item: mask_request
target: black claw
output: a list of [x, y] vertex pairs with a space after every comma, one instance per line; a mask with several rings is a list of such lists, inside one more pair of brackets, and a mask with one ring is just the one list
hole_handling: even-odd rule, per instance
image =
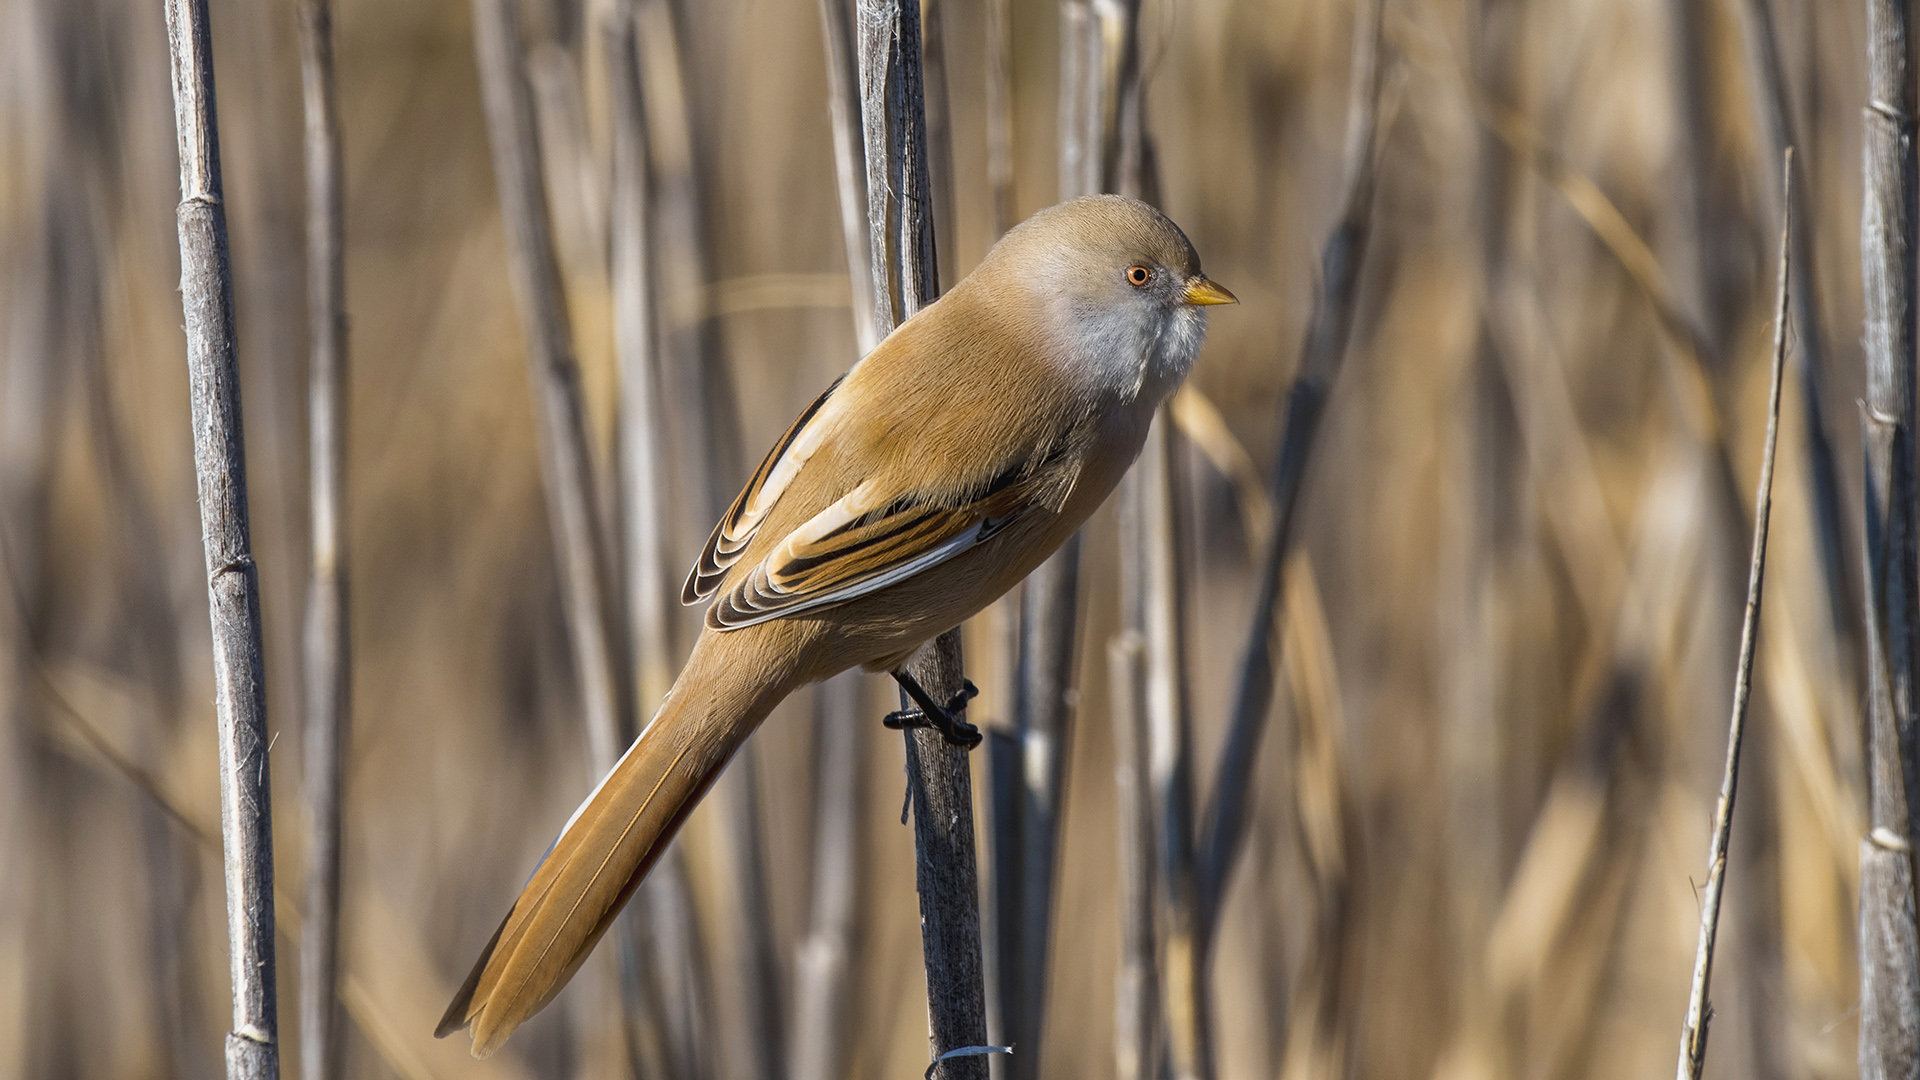
[[981, 743], [983, 737], [977, 727], [959, 718], [969, 701], [978, 694], [978, 689], [969, 681], [963, 681], [963, 689], [951, 697], [944, 706], [934, 704], [924, 689], [910, 676], [902, 672], [892, 672], [893, 676], [916, 706], [888, 713], [883, 719], [883, 725], [894, 730], [929, 726], [938, 729], [948, 743], [970, 750]]
[[923, 712], [916, 706], [887, 713], [883, 718], [883, 726], [892, 730], [901, 730], [931, 726], [931, 723]]

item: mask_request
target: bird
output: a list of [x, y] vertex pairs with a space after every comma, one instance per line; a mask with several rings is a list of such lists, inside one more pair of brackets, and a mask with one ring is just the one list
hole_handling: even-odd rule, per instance
[[1006, 233], [965, 280], [904, 322], [823, 392], [776, 442], [714, 529], [682, 589], [685, 604], [710, 604], [689, 659], [642, 734], [567, 821], [444, 1013], [437, 1037], [470, 1028], [472, 1054], [487, 1057], [568, 982], [734, 753], [781, 700], [800, 687], [855, 667], [892, 674], [917, 707], [888, 716], [889, 726], [927, 724], [968, 748], [980, 735], [959, 716], [968, 695], [937, 703], [901, 667], [920, 647], [1005, 594], [1060, 546], [1111, 493], [1142, 447], [1156, 410], [1181, 384], [1201, 351], [1208, 307], [1239, 302], [1206, 275], [1187, 235], [1160, 211], [1132, 199], [1105, 194], [1071, 200], [1041, 211]]

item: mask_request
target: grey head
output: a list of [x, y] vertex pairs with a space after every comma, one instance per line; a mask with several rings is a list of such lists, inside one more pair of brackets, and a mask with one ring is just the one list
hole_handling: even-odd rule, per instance
[[1115, 195], [1097, 195], [1068, 201], [1037, 213], [1010, 232], [991, 251], [979, 270], [997, 284], [1021, 289], [1060, 347], [1058, 360], [1099, 389], [1126, 397], [1159, 400], [1174, 389], [1190, 368], [1204, 339], [1206, 306], [1237, 302], [1231, 293], [1204, 277], [1198, 253], [1181, 229], [1159, 211], [1143, 203]]

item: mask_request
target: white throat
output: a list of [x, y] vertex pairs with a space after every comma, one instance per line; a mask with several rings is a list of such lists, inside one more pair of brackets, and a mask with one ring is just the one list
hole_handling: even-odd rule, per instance
[[1143, 400], [1155, 405], [1173, 392], [1191, 369], [1204, 341], [1206, 322], [1203, 310], [1183, 305], [1166, 314], [1144, 305], [1128, 306], [1127, 317], [1116, 318], [1110, 309], [1104, 318], [1078, 318], [1068, 315], [1076, 355], [1068, 359], [1075, 376], [1086, 381], [1086, 389], [1094, 396], [1132, 401]]

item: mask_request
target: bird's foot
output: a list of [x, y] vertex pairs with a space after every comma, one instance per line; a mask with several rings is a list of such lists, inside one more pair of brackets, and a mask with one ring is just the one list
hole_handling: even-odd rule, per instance
[[909, 675], [901, 671], [891, 673], [915, 705], [886, 715], [882, 722], [887, 728], [899, 730], [921, 727], [935, 727], [949, 743], [970, 750], [982, 741], [982, 735], [977, 727], [960, 718], [970, 700], [978, 694], [977, 688], [969, 681], [963, 680], [963, 689], [951, 697], [944, 706], [933, 702], [930, 695]]

